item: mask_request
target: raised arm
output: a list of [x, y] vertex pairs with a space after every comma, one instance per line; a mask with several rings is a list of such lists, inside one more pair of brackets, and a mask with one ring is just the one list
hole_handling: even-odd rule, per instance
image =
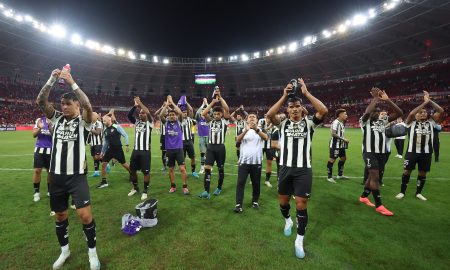
[[41, 130], [44, 126], [44, 124], [41, 119], [37, 119], [36, 122], [35, 127], [34, 127], [32, 132], [33, 138], [36, 138], [41, 131]]
[[424, 99], [425, 97], [429, 100], [429, 104], [434, 108], [435, 112], [431, 117], [435, 122], [440, 123], [442, 119], [441, 120], [441, 116], [444, 111], [444, 109], [432, 100], [431, 99], [429, 96], [429, 93], [426, 91], [424, 91]]
[[82, 108], [83, 108], [82, 117], [85, 122], [90, 123], [94, 122], [97, 118], [95, 113], [94, 113], [88, 97], [86, 95], [79, 87], [74, 80], [71, 75], [67, 70], [62, 70], [59, 77], [65, 80], [67, 84], [69, 84], [77, 97], [78, 101], [79, 101]]
[[230, 117], [229, 111], [229, 107], [224, 99], [219, 95], [219, 99], [224, 111], [224, 117], [225, 119], [229, 119]]
[[188, 117], [193, 118], [194, 118], [194, 114], [192, 106], [187, 102], [187, 101], [186, 99], [187, 109], [187, 113]]
[[389, 104], [394, 110], [394, 112], [389, 115], [388, 120], [390, 122], [394, 121], [395, 120], [403, 115], [403, 111], [390, 99], [384, 90], [379, 92], [380, 98], [382, 100]]
[[328, 110], [324, 104], [318, 99], [311, 94], [308, 90], [302, 78], [299, 78], [298, 81], [301, 87], [302, 94], [310, 101], [312, 105], [316, 110], [317, 111], [315, 115], [316, 118], [322, 121], [327, 114]]
[[150, 122], [153, 122], [153, 118], [148, 108], [148, 107], [145, 106], [140, 99], [140, 97], [135, 97], [134, 100], [137, 105], [140, 109], [144, 111], [144, 112], [147, 116]]
[[134, 123], [132, 124], [136, 123], [136, 119], [134, 115], [136, 108], [137, 104], [135, 102], [135, 106], [132, 107], [129, 111], [127, 115], [128, 120], [132, 123]]
[[36, 103], [43, 112], [45, 113], [46, 117], [50, 119], [53, 115], [55, 111], [54, 107], [49, 103], [48, 99], [50, 91], [57, 79], [61, 72], [62, 71], [58, 69], [54, 69], [56, 70], [53, 70], [49, 79], [45, 85], [43, 86], [38, 95], [36, 99]]
[[211, 109], [218, 101], [218, 99], [213, 99], [211, 102], [205, 109], [202, 113], [201, 116], [207, 120], [207, 122], [209, 122], [213, 119], [212, 118], [209, 113]]
[[379, 100], [379, 95], [380, 89], [376, 88], [372, 88], [370, 92], [373, 98], [372, 99], [365, 111], [361, 119], [362, 119], [363, 122], [365, 122], [369, 119], [370, 115], [374, 110]]
[[288, 93], [293, 90], [293, 85], [289, 83], [284, 89], [282, 97], [271, 107], [267, 113], [267, 118], [269, 118], [274, 125], [279, 125], [281, 121], [277, 115], [277, 114], [283, 105], [284, 105], [288, 98]]

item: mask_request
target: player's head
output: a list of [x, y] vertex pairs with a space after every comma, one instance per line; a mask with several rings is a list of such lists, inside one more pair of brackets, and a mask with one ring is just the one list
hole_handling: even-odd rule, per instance
[[417, 121], [424, 121], [428, 119], [428, 113], [426, 109], [423, 108], [421, 109], [416, 113], [415, 117]]
[[246, 123], [248, 124], [252, 123], [257, 124], [258, 122], [258, 117], [256, 112], [250, 112], [246, 117]]
[[371, 120], [378, 120], [380, 115], [380, 111], [381, 111], [380, 107], [376, 107], [372, 113], [371, 114]]
[[223, 111], [222, 107], [219, 106], [215, 106], [213, 109], [213, 116], [214, 120], [218, 120], [222, 119], [223, 115]]
[[388, 116], [388, 112], [386, 110], [382, 109], [381, 108], [379, 115], [379, 119], [382, 119]]
[[338, 118], [343, 121], [346, 121], [348, 117], [347, 113], [345, 109], [344, 109], [341, 108], [336, 110], [335, 117]]
[[104, 115], [102, 118], [103, 123], [108, 127], [112, 125], [112, 121], [111, 116], [107, 115]]
[[61, 109], [64, 116], [74, 117], [80, 114], [80, 104], [77, 97], [74, 92], [67, 92], [61, 96]]
[[182, 113], [183, 118], [187, 118], [188, 114], [187, 110], [185, 108], [184, 110], [183, 108]]
[[144, 122], [149, 120], [148, 117], [148, 116], [143, 109], [140, 109], [139, 114], [138, 113], [139, 120], [144, 121]]
[[292, 97], [294, 98], [289, 98], [287, 102], [287, 111], [289, 115], [289, 118], [298, 121], [302, 117], [302, 113], [303, 109], [301, 102], [301, 99], [297, 97]]
[[168, 120], [171, 122], [176, 122], [177, 120], [177, 115], [175, 111], [175, 110], [172, 109], [168, 111]]
[[236, 117], [237, 120], [240, 121], [242, 120], [242, 115], [241, 114], [237, 114]]
[[102, 120], [102, 118], [101, 113], [97, 113], [97, 120]]

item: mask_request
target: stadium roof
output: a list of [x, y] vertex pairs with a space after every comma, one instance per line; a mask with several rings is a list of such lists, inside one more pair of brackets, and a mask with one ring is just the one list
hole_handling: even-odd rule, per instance
[[167, 65], [157, 63], [120, 59], [112, 55], [102, 54], [53, 39], [29, 28], [2, 18], [0, 20], [0, 75], [14, 76], [19, 73], [23, 79], [35, 80], [39, 77], [45, 81], [53, 68], [60, 68], [67, 63], [71, 64], [75, 77], [82, 78], [86, 86], [102, 85], [104, 90], [118, 86], [123, 89], [128, 89], [131, 85], [139, 89], [171, 89], [175, 87], [185, 89], [193, 88], [194, 74], [203, 73], [218, 73], [218, 84], [228, 88], [243, 89], [251, 87], [276, 86], [285, 84], [289, 79], [302, 75], [310, 81], [321, 81], [368, 73], [431, 61], [450, 58], [450, 22], [448, 16], [450, 12], [450, 5], [449, 1], [427, 0], [406, 1], [390, 12], [381, 14], [375, 18], [361, 30], [344, 33], [344, 37], [334, 36], [310, 46], [305, 46], [300, 52], [287, 55], [275, 55], [244, 62], [210, 63], [193, 58], [175, 58]]

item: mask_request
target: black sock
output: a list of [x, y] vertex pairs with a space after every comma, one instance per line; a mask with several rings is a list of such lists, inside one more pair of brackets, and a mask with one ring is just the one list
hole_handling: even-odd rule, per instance
[[266, 180], [265, 181], [269, 182], [270, 181], [271, 173], [272, 172], [266, 172]]
[[196, 169], [196, 164], [191, 164], [191, 169], [193, 174], [194, 173]]
[[284, 218], [286, 219], [290, 217], [289, 211], [290, 209], [290, 205], [288, 204], [284, 206], [282, 205], [280, 205], [280, 210]]
[[344, 167], [345, 161], [341, 161], [341, 159], [338, 163], [338, 176], [342, 176], [343, 174]]
[[166, 150], [162, 150], [162, 163], [164, 167], [165, 169], [167, 165], [166, 164]]
[[219, 166], [219, 173], [218, 188], [221, 189], [222, 189], [223, 184], [224, 180], [224, 169], [222, 165], [220, 168]]
[[302, 210], [298, 210], [297, 208], [297, 234], [300, 235], [304, 235], [308, 221], [308, 216], [307, 209]]
[[171, 186], [172, 188], [176, 188], [176, 184], [175, 183], [171, 183]]
[[137, 175], [133, 176], [135, 175], [130, 174], [130, 179], [131, 177], [130, 181], [132, 182], [133, 187], [135, 190], [139, 190], [137, 179]]
[[86, 239], [87, 243], [89, 248], [95, 248], [96, 246], [96, 225], [94, 220], [91, 220], [93, 221], [89, 224], [83, 224], [83, 229]]
[[401, 189], [401, 193], [405, 194], [406, 192], [407, 186], [409, 182], [410, 178], [410, 175], [407, 175], [403, 174], [402, 177]]
[[379, 170], [379, 182], [382, 186], [383, 184], [383, 180], [384, 172], [384, 168], [383, 170]]
[[56, 233], [60, 246], [65, 246], [69, 243], [68, 224], [69, 226], [68, 219], [65, 220], [60, 222], [57, 221], [55, 222], [56, 226]]
[[34, 191], [35, 193], [39, 193], [40, 191], [40, 183], [33, 183]]
[[187, 184], [183, 184], [183, 188], [187, 188], [188, 187]]
[[328, 178], [332, 178], [333, 163], [332, 163], [328, 161], [327, 164], [327, 168]]
[[101, 180], [102, 183], [106, 183], [107, 181], [106, 177], [102, 178], [102, 182]]
[[204, 166], [205, 164], [205, 153], [200, 153], [201, 157], [201, 165]]
[[98, 160], [94, 160], [94, 169], [95, 171], [99, 171], [99, 167], [100, 161]]
[[369, 196], [371, 192], [372, 191], [368, 188], [365, 188], [361, 196], [361, 197], [365, 198]]
[[149, 182], [144, 182], [144, 193], [148, 193]]
[[205, 169], [204, 183], [204, 187], [205, 191], [207, 191], [209, 194], [210, 190], [211, 174], [211, 169]]
[[236, 150], [237, 157], [239, 160], [240, 156], [240, 150], [238, 150], [240, 149]]
[[47, 189], [49, 193], [50, 191], [50, 183], [47, 183]]
[[375, 207], [378, 207], [382, 205], [380, 191], [378, 190], [372, 190], [372, 194], [374, 198], [375, 202]]
[[419, 194], [421, 194], [426, 181], [426, 176], [418, 176], [417, 179], [417, 184], [416, 195]]

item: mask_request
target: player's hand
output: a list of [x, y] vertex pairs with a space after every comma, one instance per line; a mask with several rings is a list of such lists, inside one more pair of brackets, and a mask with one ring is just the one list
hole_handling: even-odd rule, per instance
[[170, 104], [174, 104], [173, 101], [172, 97], [173, 96], [169, 95], [167, 97], [167, 103]]
[[388, 100], [389, 98], [385, 91], [386, 90], [380, 90], [379, 93], [379, 98], [384, 101]]
[[206, 98], [203, 98], [203, 105], [207, 105], [208, 103]]
[[127, 144], [125, 147], [126, 152], [128, 153], [129, 151], [129, 146]]
[[55, 79], [60, 76], [61, 71], [60, 69], [56, 69], [51, 72], [51, 77], [55, 78]]
[[306, 85], [303, 79], [302, 78], [298, 78], [298, 82], [300, 85], [301, 90], [303, 95], [305, 95], [309, 93], [307, 89]]
[[293, 85], [290, 83], [289, 82], [285, 88], [284, 87], [284, 91], [283, 95], [285, 96], [289, 96], [288, 95], [293, 89]]
[[214, 91], [214, 95], [217, 95], [218, 98], [221, 98], [220, 89], [218, 88]]
[[219, 101], [218, 97], [217, 99], [213, 99], [211, 102], [213, 105], [219, 102]]
[[240, 110], [244, 110], [244, 106], [241, 104], [239, 108]]
[[374, 87], [370, 90], [370, 94], [371, 94], [373, 98], [377, 99], [379, 98], [379, 94], [380, 90], [379, 88]]
[[61, 70], [59, 77], [65, 80], [66, 83], [70, 85], [74, 84], [75, 82], [72, 77], [72, 76], [69, 72], [68, 70], [63, 70], [62, 72]]
[[347, 144], [349, 144], [349, 140], [345, 138], [342, 140]]
[[40, 119], [37, 126], [38, 126], [39, 130], [40, 129], [44, 128], [44, 121], [43, 123], [42, 119]]
[[141, 104], [140, 98], [138, 97], [134, 97], [134, 106], [137, 107]]
[[423, 92], [424, 94], [424, 102], [428, 103], [431, 99], [430, 100], [429, 92], [424, 90]]

